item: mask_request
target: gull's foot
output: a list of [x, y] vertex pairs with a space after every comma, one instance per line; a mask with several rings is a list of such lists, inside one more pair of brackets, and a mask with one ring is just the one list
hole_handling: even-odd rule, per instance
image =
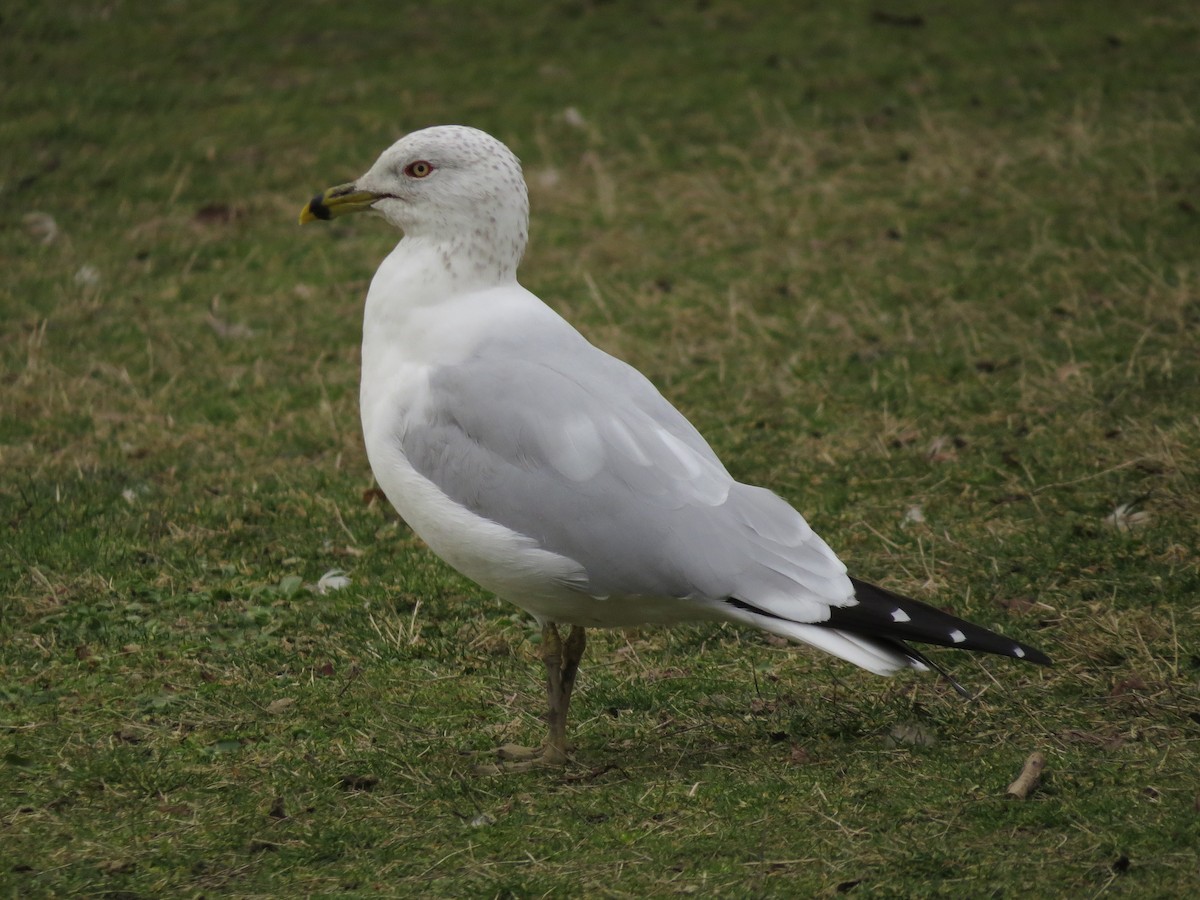
[[564, 751], [558, 747], [548, 746], [530, 748], [510, 743], [502, 745], [494, 751], [487, 751], [471, 754], [479, 758], [485, 758], [492, 761], [479, 763], [475, 767], [476, 774], [485, 775], [514, 774], [532, 771], [536, 769], [562, 767], [568, 764], [569, 759]]

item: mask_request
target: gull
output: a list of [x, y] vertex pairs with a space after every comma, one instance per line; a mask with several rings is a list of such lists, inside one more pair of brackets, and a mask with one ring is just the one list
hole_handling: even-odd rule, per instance
[[399, 514], [433, 552], [475, 583], [531, 613], [542, 628], [541, 656], [547, 672], [548, 734], [539, 749], [506, 748], [498, 771], [568, 763], [567, 714], [589, 627], [608, 628], [709, 620], [749, 625], [819, 649], [882, 676], [907, 668], [945, 672], [907, 642], [914, 641], [997, 654], [1045, 665], [1051, 660], [1039, 650], [849, 575], [844, 564], [792, 506], [771, 491], [736, 481], [690, 422], [636, 369], [600, 350], [516, 279], [527, 241], [530, 205], [520, 163], [503, 142], [467, 126], [437, 126], [410, 133], [388, 148], [359, 180], [324, 190], [302, 208], [301, 223], [373, 210], [404, 234], [374, 275], [365, 300], [360, 400], [365, 447], [376, 481]]

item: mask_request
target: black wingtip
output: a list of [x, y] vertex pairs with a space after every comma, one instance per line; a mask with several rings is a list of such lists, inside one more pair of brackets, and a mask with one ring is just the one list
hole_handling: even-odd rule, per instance
[[924, 667], [945, 679], [960, 696], [967, 700], [974, 700], [975, 696], [947, 671], [941, 666], [919, 651], [902, 641], [896, 640], [884, 640], [887, 644], [897, 650], [914, 663]]
[[1050, 667], [1054, 665], [1053, 661], [1048, 655], [1041, 651], [1028, 645], [1014, 642], [1014, 651], [1008, 655], [1014, 658], [1044, 666]]
[[858, 603], [853, 606], [833, 608], [829, 619], [820, 625], [871, 637], [901, 641], [912, 641], [1000, 655], [1045, 666], [1053, 665], [1051, 658], [1040, 650], [944, 612], [929, 605], [852, 577]]

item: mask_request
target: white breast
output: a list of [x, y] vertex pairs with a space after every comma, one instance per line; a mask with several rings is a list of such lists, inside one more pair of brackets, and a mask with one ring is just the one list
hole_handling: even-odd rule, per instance
[[403, 453], [398, 437], [408, 427], [417, 427], [425, 414], [430, 373], [440, 365], [451, 365], [470, 354], [504, 304], [503, 298], [466, 295], [449, 305], [403, 307], [373, 305], [373, 284], [364, 324], [360, 410], [367, 454], [378, 485], [409, 526], [447, 563], [485, 588], [538, 615], [588, 599], [568, 585], [587, 582], [579, 563], [539, 548], [533, 539], [478, 515], [458, 503], [414, 469]]

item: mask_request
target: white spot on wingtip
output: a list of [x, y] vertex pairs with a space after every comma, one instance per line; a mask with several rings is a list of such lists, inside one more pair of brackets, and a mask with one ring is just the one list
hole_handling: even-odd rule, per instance
[[893, 622], [898, 623], [905, 623], [911, 620], [910, 616], [902, 609], [898, 608], [893, 611], [891, 615]]
[[1018, 647], [1014, 647], [1013, 653], [1015, 657], [1019, 658], [1023, 658], [1026, 656], [1025, 652], [1021, 647], [1017, 646]]
[[950, 638], [956, 643], [963, 643], [966, 639], [965, 634], [960, 630], [956, 630], [950, 632]]

